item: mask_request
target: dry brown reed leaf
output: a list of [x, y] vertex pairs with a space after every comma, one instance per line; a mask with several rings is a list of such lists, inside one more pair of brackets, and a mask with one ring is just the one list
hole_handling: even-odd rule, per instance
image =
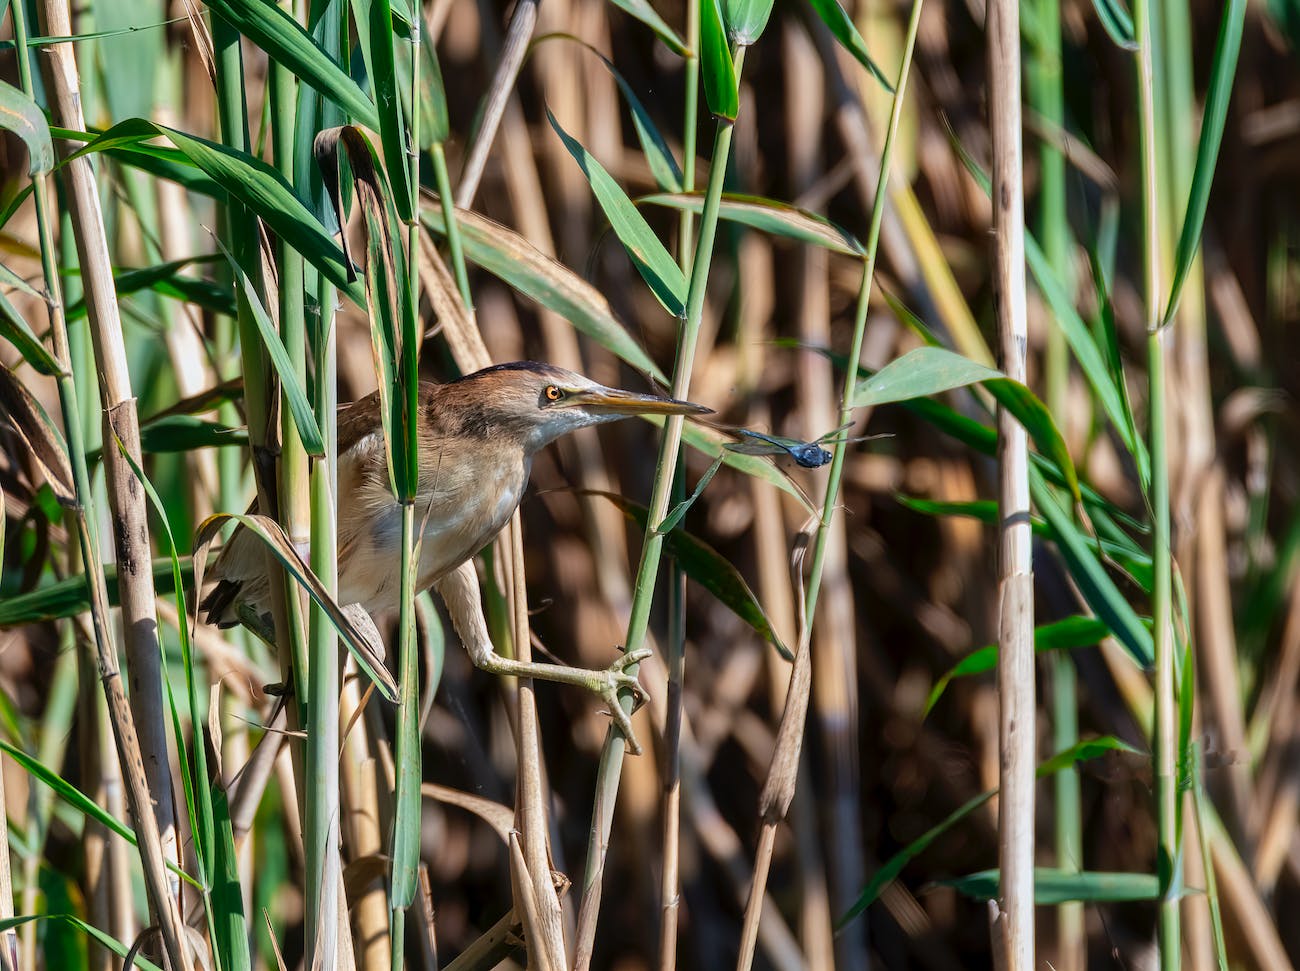
[[460, 953], [442, 971], [474, 971], [478, 969], [495, 967], [518, 947], [522, 930], [516, 911], [512, 909]]
[[64, 506], [76, 503], [72, 472], [65, 446], [38, 402], [9, 369], [0, 367], [0, 415], [4, 416], [7, 424], [20, 438], [58, 499]]
[[435, 913], [429, 875], [428, 865], [422, 861], [418, 869], [420, 912], [425, 933], [420, 939], [424, 953], [426, 967], [438, 968]]
[[215, 88], [216, 82], [215, 56], [213, 42], [200, 8], [193, 0], [183, 0], [186, 18], [189, 24], [195, 47], [199, 55], [205, 71]]
[[437, 327], [447, 341], [456, 361], [472, 362], [471, 370], [477, 370], [490, 365], [491, 359], [473, 316], [465, 307], [452, 274], [447, 267], [429, 233], [424, 231], [420, 238], [419, 254], [420, 258], [419, 271], [421, 283], [434, 311]]
[[557, 964], [553, 956], [554, 942], [550, 941], [545, 933], [533, 879], [528, 870], [518, 832], [513, 830], [508, 834], [509, 856], [513, 896], [522, 909], [522, 924], [529, 957], [529, 966], [544, 971], [561, 971], [561, 965]]
[[514, 811], [509, 807], [485, 798], [433, 783], [422, 783], [421, 790], [423, 795], [449, 805], [453, 805], [473, 813], [489, 825], [506, 844], [510, 843], [512, 833], [515, 833], [514, 820]]
[[269, 912], [266, 908], [263, 908], [263, 914], [267, 932], [277, 964], [278, 971], [288, 971], [280, 948], [274, 930]]
[[794, 793], [811, 684], [810, 619], [807, 615], [803, 571], [803, 562], [820, 520], [811, 516], [797, 534], [790, 559], [791, 574], [794, 580], [799, 633], [795, 658], [772, 759], [759, 799], [759, 814], [765, 825], [774, 824], [786, 816]]

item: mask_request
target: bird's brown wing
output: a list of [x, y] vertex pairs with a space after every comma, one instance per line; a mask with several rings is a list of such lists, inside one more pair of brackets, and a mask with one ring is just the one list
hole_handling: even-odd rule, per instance
[[[246, 599], [246, 588], [250, 583], [266, 587], [264, 555], [259, 544], [250, 532], [241, 525], [236, 528], [222, 548], [208, 576], [216, 582], [199, 604], [205, 622], [223, 628], [228, 628], [241, 623], [240, 606]], [[257, 513], [257, 504], [255, 500], [247, 509], [247, 514]]]
[[360, 440], [378, 429], [382, 429], [379, 392], [376, 391], [347, 405], [341, 406], [338, 411], [337, 422], [338, 452], [341, 456], [357, 444]]
[[[269, 612], [269, 583], [266, 576], [266, 556], [261, 544], [253, 534], [239, 525], [223, 547], [209, 575], [215, 582], [198, 606], [206, 622], [224, 628], [247, 622], [249, 615], [258, 617]], [[381, 402], [377, 391], [352, 403], [341, 406], [338, 412], [338, 453], [340, 457], [340, 488], [345, 492], [357, 484], [347, 481], [348, 454], [369, 435], [382, 431]], [[422, 382], [419, 395], [421, 414], [430, 406], [436, 397], [437, 385]], [[257, 511], [255, 501], [248, 509], [249, 514]], [[340, 558], [346, 556], [346, 550], [340, 550]]]
[[[338, 454], [342, 456], [367, 436], [378, 431], [382, 434], [381, 401], [378, 390], [348, 405], [341, 406], [338, 413], [337, 435], [338, 439]], [[434, 406], [442, 386], [427, 382], [422, 382], [419, 389], [419, 413], [424, 418], [429, 409]]]

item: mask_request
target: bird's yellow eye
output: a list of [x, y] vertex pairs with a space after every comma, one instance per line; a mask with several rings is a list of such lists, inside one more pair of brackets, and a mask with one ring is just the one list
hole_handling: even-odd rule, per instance
[[543, 394], [548, 402], [557, 402], [564, 398], [565, 394], [563, 390], [556, 386], [547, 386]]

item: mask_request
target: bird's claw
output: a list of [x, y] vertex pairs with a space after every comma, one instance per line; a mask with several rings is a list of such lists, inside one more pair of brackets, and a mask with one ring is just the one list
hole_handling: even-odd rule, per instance
[[[649, 695], [636, 676], [625, 669], [641, 662], [651, 655], [651, 649], [643, 648], [623, 655], [605, 669], [607, 680], [601, 691], [603, 699], [609, 707], [610, 716], [627, 742], [628, 750], [634, 755], [641, 755], [642, 748], [633, 731], [630, 714], [635, 712], [649, 699]], [[633, 700], [632, 713], [623, 710], [619, 696], [623, 692], [627, 692]]]
[[640, 663], [651, 655], [652, 651], [647, 648], [643, 648], [624, 655], [608, 666], [607, 670], [612, 676], [618, 691], [626, 690], [631, 694], [634, 702], [633, 714], [649, 699], [649, 694], [639, 681], [638, 676], [627, 672], [627, 668]]

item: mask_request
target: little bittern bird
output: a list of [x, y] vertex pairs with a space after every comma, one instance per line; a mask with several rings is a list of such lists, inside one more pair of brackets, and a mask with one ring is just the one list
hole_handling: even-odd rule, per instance
[[[504, 658], [493, 651], [483, 618], [472, 557], [491, 542], [517, 509], [529, 477], [533, 456], [546, 445], [576, 428], [643, 414], [699, 414], [710, 410], [692, 403], [604, 387], [574, 372], [533, 361], [493, 366], [447, 384], [420, 386], [418, 422], [420, 472], [415, 514], [420, 549], [416, 589], [437, 588], [475, 665], [488, 672], [543, 679], [582, 686], [600, 695], [630, 740], [630, 723], [615, 697], [624, 688], [644, 697], [639, 685], [624, 669], [649, 652], [626, 654], [605, 670], [596, 671]], [[341, 605], [357, 604], [371, 615], [398, 609], [400, 590], [401, 508], [390, 488], [379, 396], [375, 393], [340, 409], [338, 420], [338, 600]], [[208, 622], [226, 628], [241, 622], [261, 632], [270, 629], [270, 591], [264, 553], [255, 537], [239, 526], [228, 541], [211, 572], [216, 583], [201, 605]]]

